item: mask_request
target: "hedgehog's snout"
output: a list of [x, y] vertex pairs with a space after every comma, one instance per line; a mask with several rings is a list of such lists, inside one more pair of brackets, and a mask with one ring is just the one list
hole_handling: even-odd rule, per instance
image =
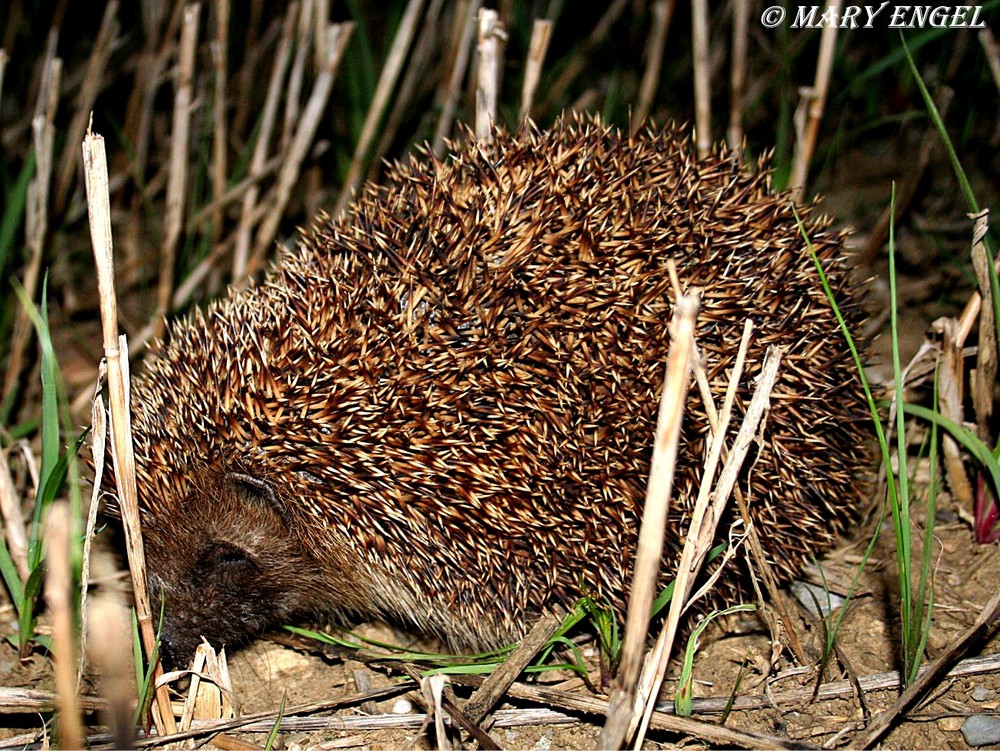
[[297, 541], [291, 536], [287, 520], [275, 506], [276, 496], [270, 487], [248, 475], [229, 472], [213, 472], [199, 483], [199, 491], [181, 503], [171, 504], [170, 525], [161, 525], [152, 520], [145, 533], [150, 595], [154, 618], [163, 604], [164, 620], [161, 635], [161, 656], [166, 666], [183, 667], [204, 639], [217, 649], [239, 647], [280, 624], [296, 611], [309, 608], [309, 596], [298, 583], [304, 568]]

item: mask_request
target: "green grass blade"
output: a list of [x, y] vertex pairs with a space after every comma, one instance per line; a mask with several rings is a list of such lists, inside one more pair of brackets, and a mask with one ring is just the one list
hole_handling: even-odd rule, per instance
[[46, 310], [47, 296], [47, 278], [43, 281], [41, 313], [22, 287], [15, 282], [14, 290], [37, 332], [40, 354], [40, 373], [42, 385], [41, 454], [39, 476], [39, 490], [34, 509], [29, 537], [29, 568], [34, 569], [40, 562], [42, 555], [40, 536], [41, 519], [46, 509], [41, 497], [59, 461], [60, 445], [60, 431], [58, 401], [56, 383], [56, 360], [48, 325]]

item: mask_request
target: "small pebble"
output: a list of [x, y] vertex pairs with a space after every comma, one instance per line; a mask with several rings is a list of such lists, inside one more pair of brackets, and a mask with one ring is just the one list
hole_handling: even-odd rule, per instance
[[973, 747], [978, 747], [1000, 743], [1000, 718], [984, 715], [971, 715], [962, 726], [961, 731], [967, 744]]
[[405, 699], [397, 699], [392, 706], [392, 713], [398, 715], [407, 714], [413, 711], [413, 706], [411, 702]]
[[[807, 611], [817, 617], [829, 615], [834, 610], [840, 607], [845, 601], [843, 597], [826, 591], [821, 587], [801, 581], [796, 580], [791, 583], [790, 588], [792, 592]], [[821, 612], [817, 612], [816, 607], [817, 601]]]
[[983, 686], [978, 685], [973, 688], [971, 695], [972, 699], [977, 702], [983, 702], [988, 700], [991, 696], [991, 692]]

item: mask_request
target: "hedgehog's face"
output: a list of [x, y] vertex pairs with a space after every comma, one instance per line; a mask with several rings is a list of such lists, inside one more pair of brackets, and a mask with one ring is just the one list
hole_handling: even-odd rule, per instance
[[204, 637], [216, 648], [240, 646], [288, 619], [294, 612], [308, 609], [318, 587], [313, 578], [316, 567], [296, 535], [281, 501], [268, 483], [244, 473], [216, 472], [199, 479], [196, 492], [179, 504], [169, 504], [169, 518], [146, 515], [143, 529], [152, 607], [155, 614], [162, 599], [166, 611], [161, 640], [162, 656], [166, 664], [174, 667], [188, 660]]

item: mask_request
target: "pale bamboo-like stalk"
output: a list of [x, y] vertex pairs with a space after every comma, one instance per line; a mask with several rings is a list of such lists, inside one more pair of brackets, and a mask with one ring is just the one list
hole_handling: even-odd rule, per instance
[[4, 49], [0, 48], [0, 101], [2, 101], [2, 94], [3, 84], [5, 69], [7, 61], [7, 54]]
[[619, 670], [614, 682], [606, 719], [598, 748], [618, 749], [623, 745], [633, 716], [637, 684], [641, 670], [651, 606], [654, 598], [662, 555], [664, 532], [672, 495], [682, 420], [690, 376], [690, 363], [696, 320], [700, 302], [697, 294], [683, 296], [677, 299], [671, 326], [671, 344], [667, 359], [665, 379], [661, 397], [646, 496], [636, 552]]
[[314, 83], [313, 90], [304, 110], [284, 161], [274, 191], [275, 196], [256, 234], [253, 255], [248, 265], [248, 273], [253, 273], [262, 265], [268, 250], [276, 235], [280, 220], [299, 174], [302, 163], [312, 142], [321, 117], [327, 103], [337, 73], [353, 29], [353, 23], [346, 22], [329, 27], [327, 34], [327, 49], [326, 64]]
[[640, 88], [638, 100], [632, 118], [631, 129], [633, 134], [642, 128], [648, 118], [659, 81], [665, 41], [677, 0], [658, 0], [651, 6], [652, 20], [652, 28], [648, 37], [645, 55], [646, 65]]
[[441, 104], [441, 110], [432, 144], [432, 153], [439, 158], [443, 155], [445, 141], [449, 134], [471, 54], [472, 44], [478, 24], [478, 14], [483, 0], [468, 0], [458, 6], [466, 8], [466, 13], [460, 41], [455, 54], [448, 80], [446, 93]]
[[425, 0], [409, 0], [395, 36], [387, 59], [382, 69], [372, 102], [368, 109], [359, 139], [334, 211], [334, 216], [341, 214], [360, 183], [367, 157], [376, 136], [378, 127], [382, 119], [401, 72], [407, 53], [410, 48], [424, 4]]
[[523, 122], [529, 118], [534, 97], [540, 77], [551, 36], [552, 22], [547, 19], [536, 19], [533, 24], [532, 34], [525, 66], [525, 72], [522, 88], [519, 115], [519, 121]]
[[72, 596], [73, 580], [70, 549], [71, 529], [71, 516], [68, 501], [54, 501], [46, 515], [44, 538], [46, 569], [45, 596], [52, 623], [53, 657], [58, 710], [57, 715], [60, 748], [83, 748], [83, 734], [79, 703], [77, 699], [77, 653]]
[[[61, 78], [62, 62], [61, 58], [51, 58], [47, 62], [32, 124], [35, 153], [35, 176], [29, 184], [26, 206], [26, 244], [28, 259], [24, 273], [22, 285], [27, 296], [34, 299], [41, 270], [45, 238], [48, 228], [48, 208], [51, 179], [53, 147], [55, 132], [53, 123], [57, 106]], [[23, 306], [18, 306], [12, 332], [7, 371], [0, 403], [5, 402], [18, 386], [26, 349], [31, 338], [32, 326], [27, 312]]]
[[[108, 369], [108, 385], [113, 463], [132, 582], [137, 621], [146, 655], [151, 658], [156, 653], [157, 639], [153, 626], [146, 582], [146, 571], [137, 494], [134, 454], [131, 433], [128, 388], [128, 374], [127, 345], [124, 335], [118, 337], [118, 321], [115, 289], [107, 163], [103, 137], [88, 132], [83, 144], [84, 174], [100, 301], [104, 354]], [[176, 727], [166, 686], [156, 689], [154, 719], [160, 734], [174, 733]], [[154, 680], [163, 674], [158, 661], [153, 668]]]
[[157, 307], [153, 320], [142, 336], [143, 340], [161, 335], [165, 329], [166, 316], [170, 313], [170, 303], [173, 290], [176, 253], [183, 225], [184, 206], [187, 193], [189, 136], [191, 115], [192, 87], [201, 3], [194, 3], [185, 8], [180, 42], [171, 139], [169, 172], [166, 199], [164, 240], [160, 251], [160, 270], [157, 288]]
[[489, 143], [492, 139], [492, 131], [496, 118], [500, 81], [500, 67], [501, 51], [506, 35], [497, 12], [490, 9], [480, 9], [479, 15], [477, 53], [478, 61], [476, 95], [475, 132], [477, 139], [482, 143]]
[[694, 90], [695, 98], [695, 131], [696, 147], [699, 158], [707, 157], [712, 146], [711, 119], [710, 63], [708, 19], [708, 0], [692, 0], [692, 31]]
[[[808, 120], [797, 146], [790, 181], [792, 199], [797, 203], [801, 202], [804, 192], [810, 163], [815, 146], [828, 92], [838, 31], [838, 24], [825, 24], [822, 32], [814, 85], [809, 93]], [[838, 17], [843, 0], [831, 0], [828, 7]]]
[[236, 231], [232, 273], [233, 282], [238, 285], [243, 284], [250, 252], [253, 224], [251, 218], [259, 196], [259, 187], [256, 182], [263, 175], [282, 91], [282, 86], [289, 63], [293, 31], [296, 25], [299, 3], [292, 1], [287, 9], [268, 87], [261, 119], [261, 125], [251, 160], [248, 176], [255, 181], [244, 194], [239, 224]]
[[66, 133], [66, 140], [60, 158], [60, 168], [55, 182], [54, 207], [56, 212], [60, 213], [67, 203], [68, 193], [79, 164], [79, 152], [77, 146], [82, 140], [102, 82], [104, 78], [104, 71], [111, 54], [119, 26], [117, 19], [118, 0], [110, 0], [106, 6], [99, 31], [93, 44], [84, 79], [78, 94], [73, 117]]
[[739, 151], [743, 139], [742, 120], [746, 80], [750, 0], [733, 0], [732, 42], [730, 80], [730, 108], [727, 138], [730, 149]]
[[717, 527], [750, 447], [769, 406], [770, 395], [778, 376], [783, 350], [778, 347], [769, 347], [756, 382], [756, 387], [718, 481], [712, 486], [715, 464], [722, 451], [725, 430], [735, 396], [735, 389], [742, 374], [742, 363], [750, 339], [745, 336], [733, 368], [730, 384], [720, 418], [721, 430], [714, 436], [710, 462], [703, 477], [702, 488], [691, 515], [691, 520], [684, 546], [678, 565], [668, 617], [644, 670], [642, 698], [643, 703], [642, 718], [635, 740], [635, 748], [641, 748], [671, 654], [681, 614], [691, 603], [688, 596], [715, 537]]
[[[228, 80], [228, 68], [227, 59], [230, 6], [229, 0], [217, 0], [214, 4], [216, 38], [214, 43], [213, 54], [215, 83], [212, 112], [213, 130], [212, 195], [216, 201], [225, 194], [228, 182], [227, 175], [228, 168], [227, 149], [228, 137], [226, 111]], [[222, 230], [223, 214], [221, 205], [212, 212], [212, 234], [213, 244], [217, 242]]]

